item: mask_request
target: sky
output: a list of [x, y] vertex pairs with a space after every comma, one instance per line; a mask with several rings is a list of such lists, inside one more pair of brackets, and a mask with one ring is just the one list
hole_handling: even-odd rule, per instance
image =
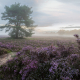
[[[18, 2], [22, 4], [20, 5], [26, 5], [30, 7], [32, 7], [32, 12], [33, 10], [32, 17], [33, 19], [38, 26], [37, 26], [36, 30], [45, 30], [43, 31], [50, 30], [55, 30], [53, 29], [57, 30], [56, 29], [58, 30], [60, 26], [61, 27], [71, 26], [69, 25], [74, 26], [80, 26], [80, 0], [0, 0], [0, 18], [2, 15], [1, 13], [5, 11], [4, 6], [5, 8], [5, 5], [9, 6], [15, 3], [15, 2], [18, 3]], [[1, 20], [1, 17], [0, 20], [0, 25], [8, 23], [6, 22], [8, 21]]]

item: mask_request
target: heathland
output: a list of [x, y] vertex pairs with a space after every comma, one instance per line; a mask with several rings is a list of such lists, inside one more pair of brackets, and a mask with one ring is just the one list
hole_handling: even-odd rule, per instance
[[6, 63], [0, 65], [0, 80], [80, 80], [80, 48], [80, 40], [78, 35], [76, 34], [75, 33], [74, 37], [70, 38], [71, 37], [30, 37], [22, 39], [18, 39], [4, 38], [5, 39], [1, 38], [0, 41], [0, 56], [4, 56], [3, 55], [12, 53], [16, 55], [12, 56], [7, 62], [6, 60]]

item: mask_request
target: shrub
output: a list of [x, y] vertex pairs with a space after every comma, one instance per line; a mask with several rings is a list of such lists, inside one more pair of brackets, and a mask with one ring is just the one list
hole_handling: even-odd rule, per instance
[[6, 54], [10, 52], [12, 51], [8, 51], [10, 50], [4, 48], [0, 48], [0, 55]]

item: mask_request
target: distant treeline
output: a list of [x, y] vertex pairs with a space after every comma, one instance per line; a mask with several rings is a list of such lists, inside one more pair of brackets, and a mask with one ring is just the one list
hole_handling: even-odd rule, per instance
[[71, 35], [76, 34], [80, 34], [80, 29], [78, 30], [75, 29], [73, 30], [68, 31], [70, 30], [60, 30], [56, 33], [58, 34], [65, 35]]
[[73, 29], [75, 30], [60, 30], [56, 32], [50, 31], [52, 32], [45, 32], [48, 34], [52, 34], [65, 35], [71, 35], [76, 34], [80, 34], [80, 28], [79, 30]]

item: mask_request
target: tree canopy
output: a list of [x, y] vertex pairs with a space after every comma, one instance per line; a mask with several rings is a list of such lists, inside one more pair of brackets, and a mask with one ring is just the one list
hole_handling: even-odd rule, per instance
[[10, 36], [15, 38], [27, 36], [25, 37], [30, 36], [34, 33], [32, 33], [33, 29], [36, 25], [32, 25], [34, 24], [34, 20], [33, 22], [31, 15], [33, 11], [32, 12], [31, 8], [25, 5], [20, 5], [20, 3], [14, 3], [16, 4], [12, 4], [11, 6], [5, 6], [5, 12], [2, 13], [2, 15], [1, 19], [4, 20], [8, 20], [8, 23], [4, 25], [6, 26], [0, 26], [1, 31], [2, 30], [5, 28], [7, 29], [5, 30], [6, 32], [9, 31], [9, 34]]

